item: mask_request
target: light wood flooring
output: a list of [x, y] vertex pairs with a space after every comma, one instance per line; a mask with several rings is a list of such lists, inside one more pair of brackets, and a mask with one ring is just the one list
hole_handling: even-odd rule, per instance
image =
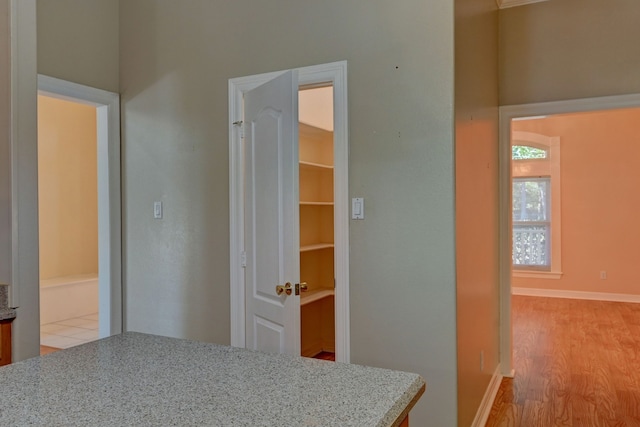
[[640, 304], [517, 296], [512, 297], [513, 338], [515, 378], [503, 380], [486, 426], [520, 426], [524, 427], [555, 426], [640, 426]]

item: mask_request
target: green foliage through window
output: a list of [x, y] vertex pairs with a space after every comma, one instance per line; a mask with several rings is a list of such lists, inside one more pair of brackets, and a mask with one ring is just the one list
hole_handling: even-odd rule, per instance
[[515, 160], [541, 159], [547, 158], [547, 151], [542, 149], [534, 148], [536, 147], [517, 145], [512, 145], [512, 159]]

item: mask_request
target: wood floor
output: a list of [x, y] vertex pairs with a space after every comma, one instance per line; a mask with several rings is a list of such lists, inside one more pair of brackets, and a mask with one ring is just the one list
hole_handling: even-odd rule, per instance
[[331, 361], [335, 361], [335, 353], [323, 351], [315, 356], [313, 358]]
[[515, 378], [503, 380], [486, 426], [520, 426], [524, 427], [557, 426], [640, 426], [640, 304], [517, 296], [512, 299], [514, 363]]

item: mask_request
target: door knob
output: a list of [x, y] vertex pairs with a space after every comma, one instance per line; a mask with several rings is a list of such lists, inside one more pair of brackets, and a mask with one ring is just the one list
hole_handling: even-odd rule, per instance
[[286, 293], [286, 295], [291, 295], [292, 293], [292, 287], [291, 283], [288, 282], [284, 285], [277, 285], [276, 287], [276, 291], [277, 295], [281, 295], [284, 293]]
[[306, 282], [301, 282], [300, 285], [300, 291], [303, 292], [307, 292], [308, 290], [308, 286]]

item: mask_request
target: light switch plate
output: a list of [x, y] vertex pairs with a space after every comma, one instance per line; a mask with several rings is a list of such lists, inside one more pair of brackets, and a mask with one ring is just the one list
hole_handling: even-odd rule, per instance
[[352, 216], [351, 218], [355, 220], [363, 220], [364, 218], [364, 199], [362, 198], [352, 198]]
[[154, 219], [162, 219], [163, 213], [163, 209], [162, 202], [160, 201], [155, 201], [154, 204]]

